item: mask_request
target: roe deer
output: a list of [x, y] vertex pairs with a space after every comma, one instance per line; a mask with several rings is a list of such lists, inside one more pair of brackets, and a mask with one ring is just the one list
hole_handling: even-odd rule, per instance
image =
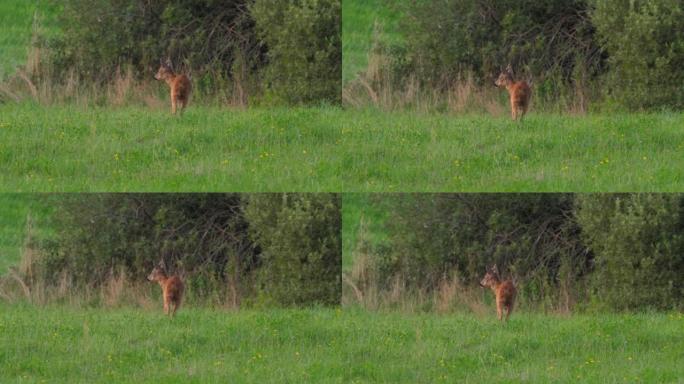
[[506, 88], [509, 94], [513, 120], [522, 119], [526, 113], [529, 107], [529, 103], [531, 95], [531, 89], [527, 82], [523, 81], [514, 81], [512, 68], [509, 63], [505, 71], [501, 72], [495, 83], [496, 86]]
[[177, 107], [180, 107], [180, 114], [182, 115], [183, 111], [188, 104], [190, 95], [192, 89], [192, 85], [188, 77], [184, 74], [176, 74], [173, 69], [171, 62], [168, 58], [166, 63], [160, 61], [160, 67], [155, 75], [155, 79], [164, 81], [170, 86], [171, 106], [172, 115], [176, 113]]
[[[184, 291], [184, 284], [179, 276], [175, 275], [168, 277], [163, 270], [163, 264], [161, 263], [154, 268], [147, 278], [150, 281], [154, 281], [158, 282], [162, 289], [163, 295], [163, 299], [164, 313], [173, 317], [180, 306]], [[173, 305], [173, 309], [171, 311], [171, 305]]]
[[502, 320], [504, 307], [506, 310], [506, 315], [505, 320], [507, 321], [512, 311], [517, 293], [516, 287], [511, 280], [501, 281], [497, 266], [495, 265], [492, 267], [487, 269], [487, 272], [479, 284], [483, 287], [490, 287], [494, 293], [496, 298], [497, 314], [499, 320]]

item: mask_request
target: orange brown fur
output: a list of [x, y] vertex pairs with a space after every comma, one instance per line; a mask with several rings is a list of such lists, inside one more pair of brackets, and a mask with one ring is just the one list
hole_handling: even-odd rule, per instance
[[508, 91], [510, 98], [511, 111], [513, 120], [522, 119], [527, 112], [531, 96], [531, 90], [526, 81], [514, 81], [512, 69], [510, 65], [509, 65], [506, 70], [501, 73], [495, 83], [497, 87], [503, 87]]
[[489, 287], [494, 293], [496, 298], [497, 314], [498, 319], [502, 321], [504, 309], [506, 311], [505, 320], [507, 321], [513, 309], [517, 293], [517, 290], [513, 282], [510, 280], [501, 281], [496, 265], [486, 271], [487, 272], [479, 284], [483, 287]]
[[172, 114], [175, 114], [178, 107], [180, 107], [180, 111], [181, 115], [186, 106], [188, 105], [190, 96], [192, 89], [192, 85], [188, 77], [183, 74], [176, 74], [173, 70], [170, 61], [165, 62], [167, 63], [162, 63], [154, 79], [165, 81], [170, 86], [171, 106]]
[[[162, 289], [163, 293], [163, 297], [164, 313], [173, 317], [181, 304], [184, 291], [184, 284], [179, 276], [175, 275], [168, 277], [160, 267], [155, 267], [147, 278], [150, 281], [154, 281], [158, 282]], [[172, 305], [174, 309], [170, 309]]]

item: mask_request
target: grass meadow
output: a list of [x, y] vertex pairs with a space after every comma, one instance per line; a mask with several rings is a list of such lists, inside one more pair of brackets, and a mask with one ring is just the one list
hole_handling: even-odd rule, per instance
[[376, 192], [445, 191], [677, 191], [684, 187], [684, 130], [684, 114], [592, 115], [581, 117], [531, 114], [523, 124], [487, 116], [454, 117], [449, 115], [340, 109], [336, 107], [252, 109], [240, 110], [195, 106], [181, 118], [170, 116], [166, 110], [150, 110], [142, 107], [86, 108], [74, 106], [43, 106], [28, 103], [0, 105], [0, 162], [3, 166], [0, 182], [2, 191], [20, 192], [79, 191], [303, 191], [311, 192], [340, 191]]
[[[192, 104], [182, 119], [170, 115], [164, 99], [156, 107], [130, 106], [86, 106], [70, 102], [44, 105], [29, 101], [0, 103], [0, 192], [105, 191], [305, 191], [309, 192], [552, 191], [674, 191], [684, 187], [684, 138], [683, 113], [558, 115], [532, 111], [523, 124], [513, 123], [508, 117], [477, 114], [424, 113], [320, 106], [294, 108], [258, 106], [242, 109]], [[344, 81], [365, 67], [375, 21], [382, 23], [386, 41], [399, 41], [398, 15], [378, 2], [343, 1]], [[8, 69], [26, 60], [35, 9], [52, 17], [58, 9], [21, 1], [3, 1], [3, 17], [13, 22], [2, 24], [0, 36], [4, 36], [2, 66]], [[59, 33], [47, 22], [48, 33]], [[165, 94], [165, 84], [158, 84], [161, 93]]]
[[518, 314], [505, 326], [491, 318], [477, 318], [471, 316], [385, 313], [332, 309], [273, 310], [228, 312], [192, 308], [183, 310], [171, 321], [159, 312], [128, 309], [80, 309], [56, 306], [42, 307], [17, 304], [0, 306], [0, 382], [144, 382], [325, 383], [542, 382], [679, 382], [683, 376], [684, 315], [678, 314], [642, 315], [606, 315], [562, 317]]
[[[29, 304], [21, 299], [0, 303], [0, 382], [70, 383], [75, 382], [130, 382], [341, 383], [424, 383], [589, 382], [593, 383], [680, 382], [683, 376], [684, 314], [678, 313], [622, 314], [579, 314], [567, 316], [517, 311], [506, 325], [496, 321], [492, 304], [480, 313], [452, 313], [446, 314], [394, 311], [367, 311], [355, 307], [282, 309], [270, 308], [233, 310], [190, 305], [183, 307], [174, 319], [162, 315], [160, 292], [155, 286], [155, 295], [141, 299], [138, 305], [105, 305], [69, 300], [41, 306]], [[383, 241], [381, 224], [388, 218], [374, 201], [379, 196], [368, 194], [344, 194], [344, 237], [357, 232], [361, 219], [366, 221], [371, 242]], [[25, 194], [0, 195], [3, 223], [3, 238], [14, 227], [13, 236], [8, 236], [7, 245], [20, 250], [25, 213], [37, 211], [36, 217], [47, 217], [42, 198]]]

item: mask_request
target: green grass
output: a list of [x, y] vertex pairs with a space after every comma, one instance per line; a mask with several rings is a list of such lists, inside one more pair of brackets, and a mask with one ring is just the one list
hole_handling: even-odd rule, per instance
[[352, 252], [356, 246], [362, 220], [367, 224], [365, 235], [373, 245], [378, 245], [386, 240], [384, 229], [384, 224], [387, 219], [388, 213], [385, 207], [389, 202], [388, 195], [376, 194], [347, 193], [342, 195], [343, 202], [342, 215], [342, 255], [343, 271], [349, 271], [353, 264]]
[[84, 382], [151, 383], [192, 383], [339, 382], [349, 369], [340, 358], [344, 323], [340, 320], [341, 312], [333, 310], [271, 310], [262, 312], [246, 311], [235, 313], [195, 309], [181, 310], [173, 320], [164, 317], [160, 312], [144, 312], [126, 309], [116, 310], [41, 308], [15, 306], [0, 306], [0, 382], [39, 382], [62, 383]]
[[33, 29], [34, 17], [37, 17], [39, 32], [44, 36], [52, 36], [55, 32], [54, 17], [58, 10], [57, 6], [51, 4], [46, 0], [1, 0], [0, 5], [0, 80], [14, 72], [16, 67], [25, 64], [30, 44]]
[[74, 107], [43, 107], [26, 104], [0, 106], [0, 163], [5, 171], [0, 176], [1, 189], [12, 191], [232, 191], [337, 191], [344, 185], [343, 162], [338, 148], [341, 140], [337, 120], [342, 112], [334, 108], [258, 109], [235, 111], [228, 109], [193, 107], [181, 118], [171, 116], [167, 111], [132, 108], [111, 109], [97, 108], [88, 110]]
[[20, 258], [22, 245], [26, 235], [26, 226], [27, 218], [31, 217], [34, 227], [35, 233], [40, 236], [49, 233], [49, 228], [43, 225], [50, 213], [50, 209], [41, 196], [29, 194], [0, 194], [0, 275], [6, 273], [9, 267], [17, 264]]
[[187, 308], [171, 321], [158, 311], [148, 312], [130, 309], [73, 309], [61, 307], [39, 308], [21, 305], [1, 305], [0, 310], [0, 382], [41, 382], [60, 383], [83, 382], [145, 382], [318, 383], [417, 383], [462, 382], [466, 383], [529, 382], [679, 382], [684, 375], [684, 315], [607, 315], [560, 317], [517, 313], [507, 325], [498, 324], [492, 317], [478, 318], [467, 315], [415, 315], [370, 313], [351, 309], [281, 310], [226, 312]]
[[684, 115], [679, 113], [592, 115], [585, 117], [531, 114], [522, 125], [503, 118], [484, 116], [461, 117], [442, 114], [388, 113], [375, 110], [346, 111], [338, 108], [254, 109], [239, 111], [217, 108], [193, 107], [182, 118], [172, 117], [164, 110], [151, 110], [139, 107], [113, 108], [41, 107], [30, 104], [12, 105], [0, 105], [0, 188], [4, 191], [257, 191], [365, 192], [410, 191], [573, 191], [577, 192], [640, 191], [675, 191], [684, 189]]
[[387, 0], [343, 0], [342, 5], [342, 36], [343, 70], [343, 83], [353, 80], [359, 72], [363, 71], [367, 65], [369, 51], [371, 47], [374, 28], [376, 22], [381, 26], [383, 42], [393, 44], [402, 40], [399, 30], [399, 14], [387, 6]]

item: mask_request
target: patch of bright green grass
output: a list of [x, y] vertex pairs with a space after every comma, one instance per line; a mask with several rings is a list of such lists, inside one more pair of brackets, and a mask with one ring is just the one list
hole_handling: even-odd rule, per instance
[[560, 317], [530, 314], [515, 314], [507, 325], [498, 323], [494, 317], [478, 318], [467, 315], [423, 315], [381, 314], [351, 311], [346, 313], [347, 327], [356, 330], [349, 333], [347, 352], [355, 377], [360, 382], [429, 383], [500, 383], [523, 382], [539, 383], [560, 382], [677, 382], [684, 374], [684, 365], [679, 364], [683, 356], [681, 347], [684, 343], [684, 318], [681, 314], [671, 315], [607, 315]]
[[329, 108], [283, 108], [236, 111], [221, 108], [193, 107], [181, 118], [171, 116], [168, 112], [137, 107], [117, 108], [42, 107], [31, 104], [13, 105], [0, 105], [0, 188], [5, 191], [238, 191], [366, 192], [497, 191], [513, 192], [556, 191], [595, 192], [634, 191], [681, 191], [684, 187], [684, 113], [590, 115], [585, 117], [532, 114], [521, 124], [504, 117], [446, 115]]
[[354, 79], [358, 73], [366, 69], [368, 62], [368, 54], [371, 47], [375, 24], [378, 23], [382, 29], [381, 37], [385, 43], [393, 44], [402, 40], [399, 31], [399, 14], [387, 5], [387, 0], [343, 0], [342, 5], [342, 41], [343, 63], [343, 83]]
[[32, 34], [34, 30], [34, 21], [37, 22], [36, 31], [44, 36], [48, 36], [54, 33], [54, 17], [58, 11], [58, 7], [45, 0], [1, 0], [0, 5], [0, 80], [15, 71], [16, 67], [25, 64], [30, 45]]
[[291, 383], [338, 383], [349, 369], [340, 358], [344, 325], [339, 310], [283, 310], [227, 312], [185, 308], [173, 319], [166, 318], [161, 311], [147, 312], [125, 309], [118, 310], [49, 308], [39, 308], [15, 305], [1, 307], [0, 312], [0, 382], [34, 382], [67, 383], [81, 382], [152, 383], [264, 383], [272, 382]]
[[44, 224], [50, 212], [49, 207], [42, 196], [33, 194], [0, 194], [0, 275], [6, 273], [9, 267], [16, 265], [19, 261], [21, 254], [21, 249], [27, 234], [27, 219], [30, 217], [32, 221], [34, 236], [40, 236], [49, 233]]
[[73, 107], [44, 107], [26, 104], [0, 106], [0, 164], [5, 171], [0, 176], [2, 188], [11, 191], [194, 191], [333, 191], [342, 189], [344, 175], [339, 150], [340, 141], [339, 124], [334, 121], [341, 112], [336, 108], [258, 109], [243, 111], [215, 108], [193, 107], [180, 118], [172, 116], [165, 110], [152, 111], [142, 108], [107, 109], [103, 108], [85, 109]]
[[0, 310], [0, 382], [48, 382], [52, 383], [97, 382], [145, 383], [149, 382], [314, 383], [445, 383], [462, 382], [485, 383], [526, 382], [537, 383], [560, 382], [676, 382], [683, 377], [684, 318], [681, 314], [623, 315], [585, 315], [566, 317], [525, 314], [514, 315], [508, 324], [501, 324], [492, 317], [478, 318], [467, 315], [372, 313], [349, 309], [279, 310], [226, 312], [187, 308], [174, 319], [165, 318], [160, 311], [148, 312], [130, 309], [72, 309], [60, 307], [39, 308], [20, 305], [1, 305]]
[[[376, 245], [386, 240], [384, 229], [384, 225], [388, 215], [388, 210], [384, 207], [391, 201], [386, 197], [389, 195], [379, 194], [346, 193], [342, 195], [342, 233], [343, 245], [342, 252], [343, 270], [348, 272], [351, 268], [353, 263], [353, 252], [357, 244], [359, 236], [366, 236], [366, 238], [371, 244]], [[366, 227], [362, 230], [362, 222]], [[365, 231], [363, 234], [359, 233], [361, 230]]]

